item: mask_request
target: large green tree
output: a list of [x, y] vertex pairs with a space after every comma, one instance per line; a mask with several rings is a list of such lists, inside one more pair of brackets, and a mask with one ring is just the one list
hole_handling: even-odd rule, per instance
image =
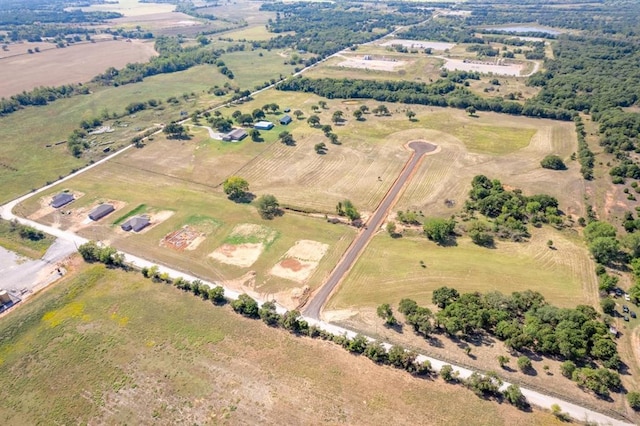
[[223, 188], [224, 192], [228, 195], [230, 199], [235, 200], [239, 200], [244, 198], [247, 194], [249, 190], [249, 186], [248, 182], [244, 179], [238, 176], [231, 176], [225, 180], [223, 184]]

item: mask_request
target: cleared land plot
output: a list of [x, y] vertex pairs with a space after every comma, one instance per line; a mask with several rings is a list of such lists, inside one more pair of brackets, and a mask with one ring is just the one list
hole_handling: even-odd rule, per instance
[[287, 252], [282, 260], [271, 269], [271, 274], [284, 278], [299, 282], [304, 282], [316, 268], [319, 262], [325, 254], [329, 247], [328, 245], [314, 241], [306, 240], [299, 240]]
[[485, 74], [490, 74], [508, 76], [520, 76], [524, 68], [523, 64], [499, 64], [484, 62], [478, 60], [456, 59], [447, 59], [443, 67], [448, 70], [473, 71], [479, 72]]
[[[234, 314], [229, 307], [218, 308], [184, 292], [143, 279], [139, 273], [125, 273], [100, 266], [83, 267], [79, 274], [56, 285], [0, 322], [0, 334], [5, 338], [0, 343], [0, 415], [6, 425], [40, 424], [124, 424], [134, 419], [138, 423], [197, 424], [220, 423], [243, 424], [317, 424], [319, 419], [329, 424], [428, 424], [559, 425], [552, 415], [535, 410], [531, 413], [524, 413], [509, 405], [480, 399], [461, 386], [448, 385], [443, 382], [414, 378], [404, 372], [376, 365], [363, 357], [355, 357], [335, 344], [295, 336]], [[430, 403], [423, 403], [426, 394]]]
[[270, 32], [262, 25], [259, 26], [251, 27], [225, 33], [224, 36], [226, 38], [231, 38], [235, 40], [262, 41], [269, 40], [277, 36], [281, 35], [290, 34], [294, 33], [280, 33], [276, 34]]
[[355, 56], [342, 61], [337, 64], [338, 67], [368, 69], [380, 71], [394, 71], [405, 66], [408, 63], [404, 61], [391, 60], [369, 59], [365, 57], [356, 58]]
[[97, 4], [81, 8], [84, 11], [111, 11], [121, 13], [126, 17], [135, 16], [141, 16], [162, 13], [172, 12], [175, 8], [175, 6], [170, 4], [154, 3], [143, 3], [136, 0], [119, 0], [115, 2], [110, 2], [103, 4]]
[[442, 51], [454, 48], [457, 44], [452, 43], [429, 41], [408, 40], [402, 39], [393, 39], [380, 44], [382, 46], [388, 46], [401, 45], [404, 47], [411, 49], [431, 49], [439, 51]]
[[[474, 176], [480, 174], [499, 179], [506, 185], [522, 189], [527, 196], [543, 192], [559, 199], [561, 211], [576, 217], [584, 215], [583, 199], [585, 184], [579, 173], [579, 164], [568, 159], [576, 147], [576, 137], [572, 123], [533, 119], [481, 112], [478, 117], [467, 117], [464, 111], [435, 109], [431, 114], [418, 114], [421, 125], [427, 128], [425, 138], [439, 145], [442, 149], [438, 154], [425, 158], [398, 203], [397, 209], [421, 210], [430, 216], [446, 216], [462, 209], [470, 187], [470, 183]], [[551, 171], [540, 167], [540, 160], [549, 153], [555, 153], [564, 159], [568, 167], [567, 171]], [[454, 201], [454, 207], [448, 207], [444, 204], [446, 199]]]
[[[592, 262], [585, 247], [577, 243], [577, 238], [547, 229], [533, 230], [530, 242], [518, 243], [497, 241], [496, 250], [479, 247], [466, 238], [459, 238], [455, 247], [440, 247], [423, 237], [406, 237], [394, 239], [385, 234], [380, 234], [374, 238], [365, 252], [329, 303], [330, 309], [348, 309], [362, 307], [374, 307], [382, 303], [396, 303], [405, 296], [414, 299], [420, 304], [431, 304], [432, 290], [444, 286], [454, 287], [461, 292], [482, 292], [499, 291], [509, 294], [514, 291], [532, 290], [539, 291], [553, 304], [563, 306], [575, 306], [581, 303], [592, 303], [596, 286]], [[546, 245], [547, 239], [552, 239], [556, 250], [549, 249]], [[426, 268], [420, 265], [419, 261], [424, 261]]]
[[[440, 70], [445, 60], [439, 58], [426, 56], [422, 54], [400, 54], [396, 52], [392, 52], [375, 45], [359, 46], [357, 54], [347, 53], [342, 53], [331, 58], [306, 72], [305, 76], [316, 78], [344, 78], [395, 80], [409, 80], [426, 81], [439, 79]], [[361, 59], [367, 54], [374, 60], [365, 61]], [[373, 68], [377, 62], [383, 65], [382, 69]]]
[[241, 267], [250, 267], [258, 260], [264, 249], [271, 245], [278, 236], [277, 232], [265, 226], [250, 223], [237, 225], [225, 241], [225, 243], [208, 256], [220, 262]]
[[261, 85], [273, 78], [277, 78], [281, 75], [286, 76], [291, 74], [294, 70], [296, 66], [285, 64], [286, 54], [281, 50], [271, 50], [257, 49], [252, 51], [231, 52], [221, 56], [221, 58], [229, 69], [233, 71], [235, 77], [230, 82], [243, 88], [253, 90], [256, 86]]
[[111, 26], [130, 28], [134, 28], [138, 26], [145, 30], [151, 31], [156, 35], [181, 35], [189, 37], [193, 37], [202, 32], [228, 29], [236, 26], [220, 20], [212, 21], [198, 19], [186, 14], [175, 12], [163, 12], [161, 13], [152, 13], [118, 18], [111, 21]]
[[[86, 194], [82, 199], [88, 204], [90, 199], [119, 200], [127, 203], [130, 209], [143, 204], [154, 207], [159, 211], [175, 211], [172, 216], [139, 234], [133, 235], [120, 231], [119, 227], [113, 225], [123, 214], [115, 214], [78, 231], [82, 235], [88, 238], [107, 242], [117, 248], [190, 272], [207, 279], [224, 281], [239, 289], [257, 294], [270, 294], [295, 290], [295, 283], [269, 274], [271, 269], [297, 240], [306, 239], [328, 244], [331, 249], [305, 284], [312, 288], [319, 286], [356, 233], [353, 229], [346, 226], [329, 224], [322, 218], [315, 218], [289, 213], [270, 221], [261, 220], [254, 205], [235, 203], [227, 199], [221, 188], [182, 180], [173, 177], [141, 170], [135, 163], [131, 166], [110, 162], [65, 183], [65, 187], [71, 187]], [[262, 253], [250, 269], [220, 262], [209, 257], [212, 252], [224, 244], [240, 243], [230, 236], [237, 225], [247, 223], [265, 226], [277, 232], [278, 237], [269, 245], [265, 244]], [[206, 238], [198, 243], [196, 249], [180, 251], [161, 246], [159, 242], [168, 234], [180, 229], [186, 225], [205, 234]], [[35, 197], [17, 207], [16, 212], [27, 215], [39, 209], [39, 200]], [[40, 219], [46, 223], [53, 223], [53, 216]], [[251, 279], [238, 279], [251, 271]], [[51, 194], [64, 189], [60, 187], [52, 189]], [[203, 220], [202, 215], [210, 216], [212, 220]], [[152, 144], [138, 152], [152, 148]]]
[[0, 97], [6, 97], [41, 86], [59, 86], [65, 84], [86, 82], [109, 67], [123, 68], [127, 63], [144, 62], [156, 55], [153, 42], [146, 42], [138, 40], [126, 41], [124, 39], [91, 43], [75, 44], [65, 48], [44, 50], [38, 53], [0, 59]]

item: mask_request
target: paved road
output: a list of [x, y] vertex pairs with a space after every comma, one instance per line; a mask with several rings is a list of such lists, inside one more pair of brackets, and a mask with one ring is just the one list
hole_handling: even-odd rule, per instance
[[379, 228], [398, 197], [402, 189], [425, 154], [432, 152], [436, 149], [435, 145], [429, 143], [415, 141], [408, 144], [414, 152], [409, 160], [389, 191], [363, 229], [352, 243], [331, 273], [327, 281], [313, 296], [304, 309], [304, 314], [309, 317], [320, 320], [320, 311], [328, 299], [335, 287], [339, 284], [358, 258], [374, 234]]

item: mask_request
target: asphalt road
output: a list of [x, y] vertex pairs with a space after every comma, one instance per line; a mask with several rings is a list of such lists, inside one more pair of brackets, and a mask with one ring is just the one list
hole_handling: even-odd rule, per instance
[[414, 170], [424, 155], [435, 150], [436, 146], [430, 143], [414, 141], [408, 144], [414, 152], [398, 177], [363, 229], [352, 243], [331, 273], [327, 281], [313, 296], [303, 310], [305, 316], [320, 320], [321, 310], [335, 288], [342, 280], [351, 268], [382, 223], [391, 208], [394, 204], [402, 189], [411, 176]]

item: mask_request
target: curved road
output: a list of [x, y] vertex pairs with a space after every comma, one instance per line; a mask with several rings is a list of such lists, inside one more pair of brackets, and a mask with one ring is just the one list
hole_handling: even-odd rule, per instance
[[363, 229], [352, 243], [331, 273], [327, 281], [314, 295], [303, 310], [305, 316], [320, 320], [320, 312], [334, 289], [342, 280], [351, 268], [375, 233], [379, 228], [398, 197], [402, 189], [425, 154], [433, 152], [438, 146], [426, 142], [414, 141], [408, 145], [414, 152], [402, 171]]

